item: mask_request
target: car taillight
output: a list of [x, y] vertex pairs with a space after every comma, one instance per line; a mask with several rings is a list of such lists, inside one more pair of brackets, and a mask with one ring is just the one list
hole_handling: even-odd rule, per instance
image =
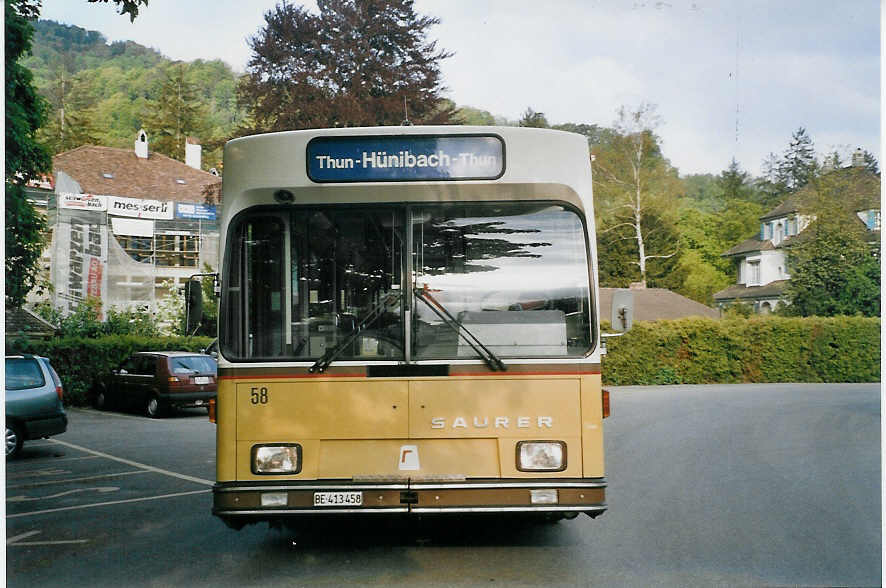
[[175, 376], [171, 376], [167, 378], [170, 386], [177, 386], [182, 385], [182, 381], [177, 377]]
[[57, 385], [56, 388], [56, 392], [59, 400], [63, 402], [63, 388], [61, 385]]

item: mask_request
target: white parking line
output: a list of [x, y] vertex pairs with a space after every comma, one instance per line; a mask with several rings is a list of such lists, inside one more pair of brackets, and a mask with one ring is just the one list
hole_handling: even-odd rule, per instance
[[[42, 458], [29, 458], [27, 462], [21, 465], [28, 465], [34, 463], [39, 464], [43, 461], [50, 461], [53, 463], [67, 461], [98, 459], [100, 456], [90, 455], [86, 456], [65, 458], [46, 457]], [[7, 466], [7, 471], [15, 471], [26, 472], [29, 470], [25, 469], [12, 467]]]
[[73, 473], [71, 471], [55, 468], [51, 468], [49, 469], [29, 470], [16, 473], [7, 473], [6, 480], [13, 479], [32, 477], [50, 476]]
[[28, 541], [14, 543], [11, 547], [20, 546], [43, 546], [50, 545], [73, 544], [79, 544], [88, 543], [88, 540], [60, 540], [58, 541], [40, 541], [26, 542]]
[[194, 491], [177, 493], [148, 497], [120, 500], [58, 508], [7, 515], [7, 519], [17, 518], [50, 513], [91, 508], [119, 504], [156, 500], [197, 494], [210, 493], [211, 489], [203, 489]]
[[87, 543], [89, 540], [69, 540], [47, 541], [20, 541], [22, 539], [42, 533], [39, 530], [35, 530], [18, 535], [7, 540], [7, 546], [33, 546], [48, 545], [71, 544], [78, 544]]
[[50, 442], [57, 444], [116, 461], [129, 465], [172, 477], [189, 481], [204, 485], [211, 486], [215, 485], [213, 481], [199, 478], [166, 470], [138, 462], [118, 457], [66, 442], [55, 439], [49, 439]]
[[64, 479], [55, 480], [12, 485], [6, 487], [6, 490], [22, 488], [31, 488], [49, 485], [88, 481], [98, 479], [123, 476], [139, 474], [150, 473], [149, 470], [136, 470], [134, 471], [130, 471], [84, 477]]
[[79, 488], [61, 492], [52, 495], [36, 496], [28, 496], [22, 495], [6, 498], [6, 502], [24, 502], [53, 499], [77, 493], [94, 491], [100, 494], [119, 491], [120, 487], [95, 487], [91, 488]]
[[8, 545], [25, 538], [33, 536], [41, 532], [36, 530], [34, 531], [26, 532], [16, 536], [8, 538], [5, 543]]

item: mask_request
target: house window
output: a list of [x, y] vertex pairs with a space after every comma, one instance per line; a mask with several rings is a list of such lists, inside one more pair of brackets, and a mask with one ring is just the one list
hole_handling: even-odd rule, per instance
[[760, 261], [748, 261], [748, 271], [749, 273], [747, 283], [748, 286], [755, 286], [760, 285], [761, 278], [760, 269]]
[[776, 244], [780, 243], [784, 238], [784, 226], [780, 221], [775, 228], [775, 238], [774, 240]]
[[864, 222], [868, 230], [880, 230], [881, 221], [880, 218], [880, 210], [876, 209], [870, 209], [872, 210], [860, 211], [857, 213], [858, 217]]

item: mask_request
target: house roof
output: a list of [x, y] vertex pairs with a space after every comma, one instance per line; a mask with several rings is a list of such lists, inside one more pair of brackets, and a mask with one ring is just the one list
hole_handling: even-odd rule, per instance
[[789, 280], [778, 280], [762, 286], [747, 286], [740, 284], [735, 284], [730, 286], [723, 290], [718, 292], [713, 295], [714, 301], [723, 302], [730, 300], [743, 300], [765, 298], [769, 298], [781, 296]]
[[788, 198], [771, 211], [760, 217], [761, 222], [769, 219], [787, 216], [800, 210], [792, 198]]
[[63, 171], [77, 181], [84, 193], [184, 202], [205, 202], [204, 188], [211, 187], [215, 196], [220, 192], [221, 177], [199, 170], [159, 153], [150, 153], [147, 159], [137, 157], [132, 149], [122, 149], [98, 146], [85, 145], [59, 154], [53, 157], [53, 172]]
[[[666, 289], [654, 288], [639, 288], [631, 290], [634, 296], [634, 320], [643, 321], [692, 317], [719, 318], [719, 311]], [[613, 295], [618, 289], [614, 288], [600, 288], [600, 310], [602, 320], [610, 320]]]
[[796, 199], [801, 201], [820, 187], [838, 190], [840, 200], [856, 210], [881, 209], [881, 182], [880, 177], [862, 166], [850, 166], [829, 172], [821, 176], [816, 185], [808, 184], [798, 191]]
[[21, 335], [35, 337], [47, 337], [51, 336], [55, 333], [56, 327], [47, 321], [27, 309], [21, 308], [5, 307], [5, 327], [7, 336], [14, 335]]
[[775, 247], [770, 240], [761, 240], [756, 237], [752, 237], [732, 247], [721, 255], [723, 257], [727, 257], [747, 253], [774, 250], [778, 247]]

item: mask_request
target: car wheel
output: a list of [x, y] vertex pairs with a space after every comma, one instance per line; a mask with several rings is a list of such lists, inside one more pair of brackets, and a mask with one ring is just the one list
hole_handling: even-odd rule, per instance
[[6, 426], [6, 455], [7, 459], [16, 457], [21, 450], [24, 440], [23, 433], [19, 425], [7, 421]]
[[163, 408], [157, 396], [153, 394], [151, 394], [148, 399], [146, 407], [146, 414], [151, 418], [158, 418], [162, 416]]

